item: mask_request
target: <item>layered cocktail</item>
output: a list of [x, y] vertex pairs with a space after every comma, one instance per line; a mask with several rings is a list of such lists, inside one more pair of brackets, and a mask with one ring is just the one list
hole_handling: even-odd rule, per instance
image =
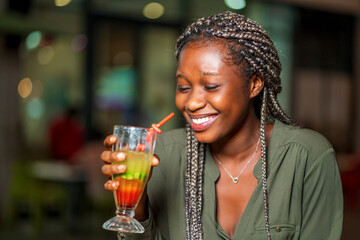
[[126, 171], [121, 174], [114, 174], [112, 177], [113, 180], [119, 182], [119, 187], [114, 193], [114, 197], [116, 208], [116, 216], [110, 219], [103, 224], [103, 228], [109, 230], [125, 232], [141, 233], [145, 230], [138, 221], [134, 219], [134, 211], [141, 197], [146, 185], [150, 171], [156, 139], [156, 132], [151, 128], [149, 129], [137, 127], [116, 125], [114, 128], [114, 134], [117, 138], [117, 142], [113, 147], [113, 151], [124, 152], [126, 155], [126, 159], [121, 162], [115, 162], [112, 164], [121, 164], [126, 166]]
[[113, 180], [119, 182], [119, 187], [114, 193], [115, 202], [118, 209], [130, 209], [134, 208], [137, 204], [143, 191], [147, 181], [149, 172], [151, 167], [151, 161], [153, 157], [153, 154], [149, 153], [128, 151], [130, 152], [126, 152], [126, 160], [119, 164], [125, 164], [127, 168], [126, 172], [122, 174], [117, 174], [113, 176]]

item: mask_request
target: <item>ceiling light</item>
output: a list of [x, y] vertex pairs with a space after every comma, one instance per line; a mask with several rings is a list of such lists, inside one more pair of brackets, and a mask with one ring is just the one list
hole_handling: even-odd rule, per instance
[[151, 19], [156, 19], [161, 17], [164, 13], [164, 8], [162, 4], [155, 2], [153, 2], [146, 5], [143, 10], [143, 15], [148, 18]]

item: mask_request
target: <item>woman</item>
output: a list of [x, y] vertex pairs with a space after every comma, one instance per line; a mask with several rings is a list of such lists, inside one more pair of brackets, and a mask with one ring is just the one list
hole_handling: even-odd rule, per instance
[[[188, 27], [178, 39], [176, 47], [176, 56], [178, 61], [177, 74], [176, 106], [183, 114], [188, 124], [185, 129], [177, 129], [159, 136], [156, 149], [161, 162], [155, 157], [153, 161], [154, 170], [144, 195], [137, 209], [135, 218], [141, 221], [146, 230], [144, 234], [130, 234], [118, 235], [124, 239], [282, 239], [340, 239], [342, 228], [342, 193], [339, 173], [333, 148], [324, 137], [313, 131], [300, 128], [283, 112], [275, 96], [281, 91], [280, 78], [281, 66], [277, 52], [271, 39], [259, 24], [239, 14], [228, 12], [199, 19]], [[124, 160], [126, 156], [106, 151], [102, 155], [102, 160], [107, 163]], [[125, 166], [113, 166], [105, 164], [102, 169], [104, 175], [126, 172]], [[111, 191], [117, 188], [116, 182], [108, 181], [104, 187]], [[112, 135], [105, 140], [105, 146], [110, 146], [116, 141]]]

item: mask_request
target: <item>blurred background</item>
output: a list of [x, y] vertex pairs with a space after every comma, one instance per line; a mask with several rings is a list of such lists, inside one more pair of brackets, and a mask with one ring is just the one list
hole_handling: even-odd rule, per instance
[[[115, 233], [102, 230], [101, 224], [115, 213], [112, 194], [102, 189], [106, 178], [100, 174], [101, 163], [99, 155], [103, 149], [102, 142], [105, 136], [111, 133], [113, 124], [129, 124], [147, 126], [160, 120], [171, 112], [177, 113], [174, 103], [176, 62], [174, 55], [174, 46], [177, 37], [188, 23], [199, 17], [229, 10], [241, 13], [259, 22], [268, 31], [279, 51], [283, 67], [282, 78], [284, 90], [279, 96], [282, 105], [291, 116], [305, 126], [320, 132], [330, 140], [337, 152], [343, 183], [345, 202], [345, 219], [343, 239], [357, 239], [356, 231], [360, 221], [360, 0], [158, 0], [154, 3], [150, 0], [0, 0], [0, 239], [116, 239]], [[165, 130], [182, 126], [184, 122], [181, 115], [177, 114], [175, 118], [163, 126]]]

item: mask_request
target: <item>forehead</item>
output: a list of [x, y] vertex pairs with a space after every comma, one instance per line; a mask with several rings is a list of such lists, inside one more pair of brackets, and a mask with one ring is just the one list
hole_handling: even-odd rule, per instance
[[203, 71], [212, 71], [217, 70], [224, 65], [221, 54], [222, 47], [218, 45], [213, 43], [208, 43], [204, 44], [197, 42], [193, 42], [195, 43], [190, 43], [185, 46], [182, 51], [179, 57], [178, 62], [178, 70], [195, 70], [195, 69]]
[[228, 63], [228, 61], [226, 61], [227, 49], [225, 44], [223, 41], [211, 39], [200, 39], [202, 40], [188, 42], [182, 49], [179, 56], [178, 63], [182, 63], [181, 62], [185, 57], [187, 62], [188, 61], [190, 60], [194, 61], [196, 60], [201, 61], [208, 62], [211, 60], [215, 61], [215, 59], [224, 63]]
[[243, 77], [242, 66], [234, 63], [234, 54], [230, 52], [228, 44], [227, 46], [228, 41], [221, 38], [206, 38], [196, 41], [191, 41], [186, 44], [182, 49], [179, 56], [178, 63], [178, 70], [185, 65], [191, 66], [195, 64], [194, 62], [200, 63], [202, 67], [211, 69], [213, 67], [221, 65], [230, 68], [239, 75]]

